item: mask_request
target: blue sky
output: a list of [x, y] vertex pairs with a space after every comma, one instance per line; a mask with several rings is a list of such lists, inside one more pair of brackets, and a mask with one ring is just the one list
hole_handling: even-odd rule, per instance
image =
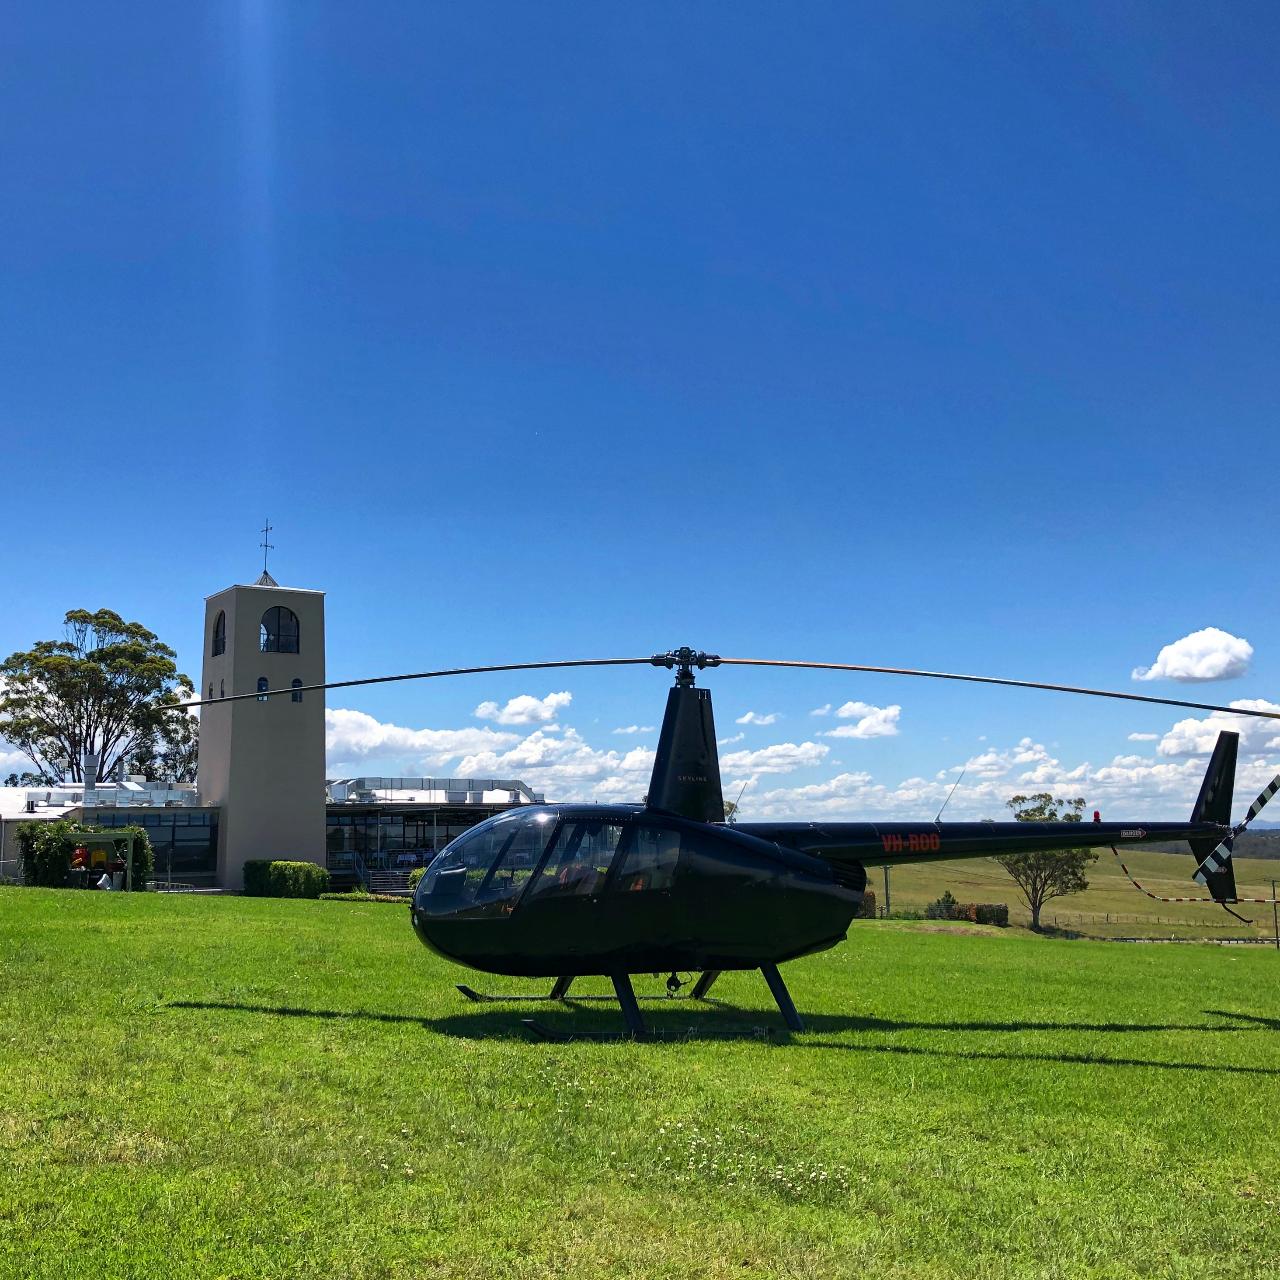
[[[258, 572], [256, 529], [271, 515], [280, 581], [328, 590], [330, 678], [510, 659], [645, 653], [687, 642], [723, 653], [927, 666], [1124, 687], [1165, 645], [1209, 626], [1251, 642], [1253, 657], [1235, 680], [1141, 686], [1215, 701], [1276, 695], [1275, 486], [1280, 244], [1280, 17], [1271, 5], [894, 6], [277, 5], [29, 5], [9, 21], [0, 107], [7, 194], [0, 204], [0, 405], [5, 440], [5, 653], [54, 632], [66, 608], [109, 606], [152, 627], [199, 673], [201, 597]], [[712, 681], [725, 752], [811, 744], [786, 774], [726, 768], [755, 804], [932, 816], [938, 775], [985, 753], [1005, 753], [986, 789], [957, 791], [956, 812], [989, 813], [1048, 757], [1042, 784], [1161, 816], [1187, 808], [1201, 762], [1171, 714], [1041, 695], [870, 679], [724, 670]], [[351, 691], [331, 704], [406, 729], [507, 734], [490, 752], [339, 724], [332, 763], [370, 772], [503, 765], [565, 795], [641, 792], [651, 733], [611, 733], [659, 722], [665, 678], [640, 670]], [[822, 739], [813, 707], [900, 706], [892, 736]], [[477, 720], [477, 704], [565, 691], [548, 728]], [[1247, 778], [1260, 777], [1280, 752], [1254, 736]], [[775, 723], [734, 725], [749, 710]]]

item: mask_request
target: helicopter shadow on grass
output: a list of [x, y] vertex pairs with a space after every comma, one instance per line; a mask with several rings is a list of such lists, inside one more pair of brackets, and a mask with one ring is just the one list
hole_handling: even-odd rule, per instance
[[[784, 1030], [768, 1013], [759, 1014], [716, 1000], [700, 1000], [684, 1017], [683, 1001], [652, 996], [650, 1012], [657, 1015], [646, 1040], [650, 1043], [694, 1043], [731, 1040], [756, 1040], [778, 1046], [909, 1057], [930, 1057], [958, 1061], [994, 1061], [1145, 1068], [1178, 1071], [1204, 1071], [1280, 1077], [1280, 1068], [1230, 1064], [1115, 1057], [1092, 1053], [968, 1049], [897, 1043], [862, 1043], [818, 1038], [833, 1035], [926, 1032], [997, 1034], [1033, 1032], [1058, 1033], [1263, 1033], [1280, 1030], [1280, 1018], [1208, 1009], [1206, 1016], [1235, 1020], [1227, 1023], [1101, 1023], [1026, 1021], [916, 1021], [854, 1015], [807, 1014], [805, 1032], [797, 1036]], [[536, 1019], [523, 1020], [510, 1009], [469, 1009], [436, 1018], [362, 1009], [338, 1010], [224, 1001], [171, 1001], [165, 1008], [240, 1013], [331, 1021], [373, 1021], [396, 1025], [415, 1025], [437, 1034], [472, 1040], [534, 1040], [560, 1043], [621, 1041], [630, 1038], [617, 1027], [617, 1014], [570, 999], [541, 1011]]]

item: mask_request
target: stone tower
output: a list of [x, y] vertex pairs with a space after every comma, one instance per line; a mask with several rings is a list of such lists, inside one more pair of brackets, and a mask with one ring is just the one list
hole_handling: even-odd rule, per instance
[[[259, 858], [325, 862], [325, 724], [323, 691], [233, 701], [201, 708], [198, 789], [202, 804], [220, 806], [218, 876], [224, 889], [242, 889], [244, 862]], [[324, 592], [280, 587], [265, 570], [255, 584], [232, 586], [206, 599], [203, 672], [200, 697], [216, 699], [325, 682]]]

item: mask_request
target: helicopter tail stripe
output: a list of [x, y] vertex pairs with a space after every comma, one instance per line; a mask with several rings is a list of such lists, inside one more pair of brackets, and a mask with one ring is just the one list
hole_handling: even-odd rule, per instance
[[1280, 789], [1280, 775], [1277, 775], [1252, 804], [1244, 821], [1246, 825], [1254, 820], [1261, 810]]
[[1195, 880], [1207, 886], [1210, 877], [1226, 871], [1230, 865], [1230, 861], [1232, 854], [1232, 841], [1229, 839], [1222, 842], [1212, 850], [1200, 864], [1194, 875]]

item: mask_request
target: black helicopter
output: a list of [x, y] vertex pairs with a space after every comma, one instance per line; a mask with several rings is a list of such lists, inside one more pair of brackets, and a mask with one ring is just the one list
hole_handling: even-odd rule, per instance
[[[1238, 901], [1231, 856], [1232, 841], [1280, 786], [1278, 778], [1234, 829], [1230, 824], [1238, 734], [1221, 732], [1192, 812], [1187, 822], [968, 822], [726, 822], [710, 693], [696, 686], [694, 671], [725, 665], [779, 666], [903, 675], [1052, 690], [1279, 720], [1280, 714], [1029, 681], [847, 664], [723, 658], [685, 647], [652, 657], [514, 664], [335, 682], [316, 689], [485, 672], [587, 666], [649, 664], [674, 670], [648, 793], [644, 804], [524, 806], [492, 817], [456, 838], [432, 860], [410, 904], [413, 929], [425, 945], [461, 965], [496, 974], [555, 979], [549, 995], [504, 998], [564, 1000], [575, 978], [598, 974], [611, 979], [629, 1033], [646, 1034], [630, 975], [668, 973], [698, 972], [692, 995], [702, 999], [724, 970], [760, 969], [790, 1030], [804, 1029], [777, 965], [840, 943], [863, 900], [869, 866], [995, 856], [1070, 847], [1120, 846], [1186, 840], [1197, 860], [1196, 876], [1220, 905]], [[501, 999], [461, 986], [459, 990], [472, 1000]]]

